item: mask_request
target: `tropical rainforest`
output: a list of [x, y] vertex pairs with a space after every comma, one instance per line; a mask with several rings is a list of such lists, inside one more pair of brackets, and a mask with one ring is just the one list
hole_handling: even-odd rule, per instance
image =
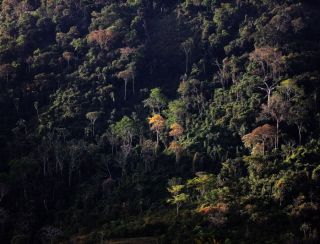
[[13, 244], [36, 243], [165, 243], [320, 243], [320, 3], [316, 0], [23, 0], [0, 0], [0, 242]]

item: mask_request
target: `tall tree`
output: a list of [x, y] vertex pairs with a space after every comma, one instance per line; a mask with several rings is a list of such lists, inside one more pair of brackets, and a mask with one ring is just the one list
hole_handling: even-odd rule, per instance
[[194, 42], [192, 38], [188, 38], [188, 39], [181, 43], [181, 47], [183, 50], [185, 54], [185, 73], [188, 74], [189, 70], [189, 63], [191, 60], [191, 52], [194, 45]]
[[149, 123], [151, 126], [151, 130], [156, 132], [156, 142], [157, 147], [159, 146], [160, 134], [165, 128], [165, 124], [166, 122], [164, 118], [159, 114], [156, 114], [149, 118]]
[[67, 61], [68, 67], [69, 70], [70, 62], [74, 57], [74, 56], [73, 52], [69, 52], [67, 51], [63, 53], [63, 58]]
[[122, 170], [122, 176], [125, 176], [126, 172], [126, 170], [127, 160], [132, 151], [133, 145], [133, 141], [134, 137], [138, 134], [138, 130], [136, 122], [132, 119], [127, 116], [124, 116], [121, 120], [112, 125], [111, 124], [110, 130], [111, 128], [111, 133], [117, 137], [119, 142], [120, 142], [120, 151], [117, 156], [118, 161]]
[[310, 120], [309, 113], [309, 103], [306, 101], [301, 101], [300, 99], [299, 103], [294, 105], [290, 107], [288, 119], [289, 123], [294, 125], [297, 126], [299, 139], [299, 144], [301, 144], [302, 140], [302, 132], [305, 131], [306, 131], [306, 127], [305, 127], [308, 122], [309, 118]]
[[133, 78], [133, 70], [129, 69], [125, 69], [127, 70], [120, 71], [117, 75], [117, 78], [122, 79], [124, 82], [124, 99], [126, 102], [127, 96], [127, 87], [129, 80]]
[[179, 214], [179, 210], [183, 203], [187, 201], [189, 196], [186, 193], [182, 192], [184, 190], [185, 186], [180, 184], [170, 184], [168, 188], [167, 189], [170, 193], [171, 194], [171, 198], [167, 201], [170, 203], [174, 205], [176, 205], [176, 212], [177, 216]]
[[279, 127], [281, 122], [286, 120], [287, 119], [289, 114], [290, 104], [282, 98], [282, 96], [278, 94], [275, 94], [270, 97], [270, 100], [268, 104], [263, 104], [261, 113], [262, 117], [271, 118], [276, 121], [276, 142], [275, 147], [278, 148], [279, 144]]
[[95, 134], [95, 122], [98, 120], [102, 113], [97, 111], [93, 111], [95, 112], [88, 112], [86, 115], [86, 117], [90, 122], [92, 126], [92, 135], [94, 138]]
[[261, 79], [263, 86], [258, 87], [265, 92], [267, 96], [267, 105], [270, 106], [270, 98], [277, 85], [279, 82], [280, 75], [284, 65], [282, 53], [275, 48], [268, 46], [256, 48], [250, 55], [250, 60], [257, 65], [257, 69], [253, 72], [262, 78]]

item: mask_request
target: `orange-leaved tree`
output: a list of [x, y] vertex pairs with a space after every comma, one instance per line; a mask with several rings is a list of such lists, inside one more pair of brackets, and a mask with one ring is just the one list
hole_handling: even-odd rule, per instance
[[166, 122], [164, 118], [159, 114], [155, 114], [150, 118], [148, 119], [151, 126], [151, 130], [156, 132], [157, 141], [157, 146], [158, 148], [160, 138], [160, 134], [165, 128], [165, 124]]
[[98, 30], [95, 30], [91, 32], [88, 36], [88, 41], [90, 42], [97, 43], [100, 47], [102, 49], [108, 49], [111, 43], [113, 43], [114, 40], [116, 36], [116, 33], [111, 29], [102, 29]]
[[169, 131], [169, 135], [173, 137], [174, 137], [175, 141], [176, 140], [181, 137], [184, 131], [183, 127], [179, 124], [177, 123], [173, 123], [170, 127], [171, 130]]
[[261, 154], [261, 152], [264, 156], [266, 148], [271, 148], [274, 144], [274, 143], [276, 136], [276, 129], [275, 127], [268, 124], [264, 125], [260, 126], [255, 129], [250, 133], [243, 136], [242, 139], [244, 143], [244, 144], [247, 148], [251, 148], [253, 154]]

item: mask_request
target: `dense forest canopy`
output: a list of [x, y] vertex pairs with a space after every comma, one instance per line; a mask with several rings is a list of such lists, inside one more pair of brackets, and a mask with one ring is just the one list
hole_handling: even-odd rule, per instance
[[320, 239], [320, 59], [320, 2], [315, 0], [38, 0], [1, 0], [0, 5], [0, 243], [106, 243], [110, 240], [123, 239], [123, 243], [238, 243], [318, 243]]

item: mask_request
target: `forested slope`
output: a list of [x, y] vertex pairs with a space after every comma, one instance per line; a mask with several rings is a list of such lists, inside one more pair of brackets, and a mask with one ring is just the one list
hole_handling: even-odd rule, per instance
[[151, 237], [162, 243], [319, 243], [320, 225], [320, 86], [320, 4], [315, 0], [127, 0], [0, 0], [0, 243], [98, 243], [117, 238]]

